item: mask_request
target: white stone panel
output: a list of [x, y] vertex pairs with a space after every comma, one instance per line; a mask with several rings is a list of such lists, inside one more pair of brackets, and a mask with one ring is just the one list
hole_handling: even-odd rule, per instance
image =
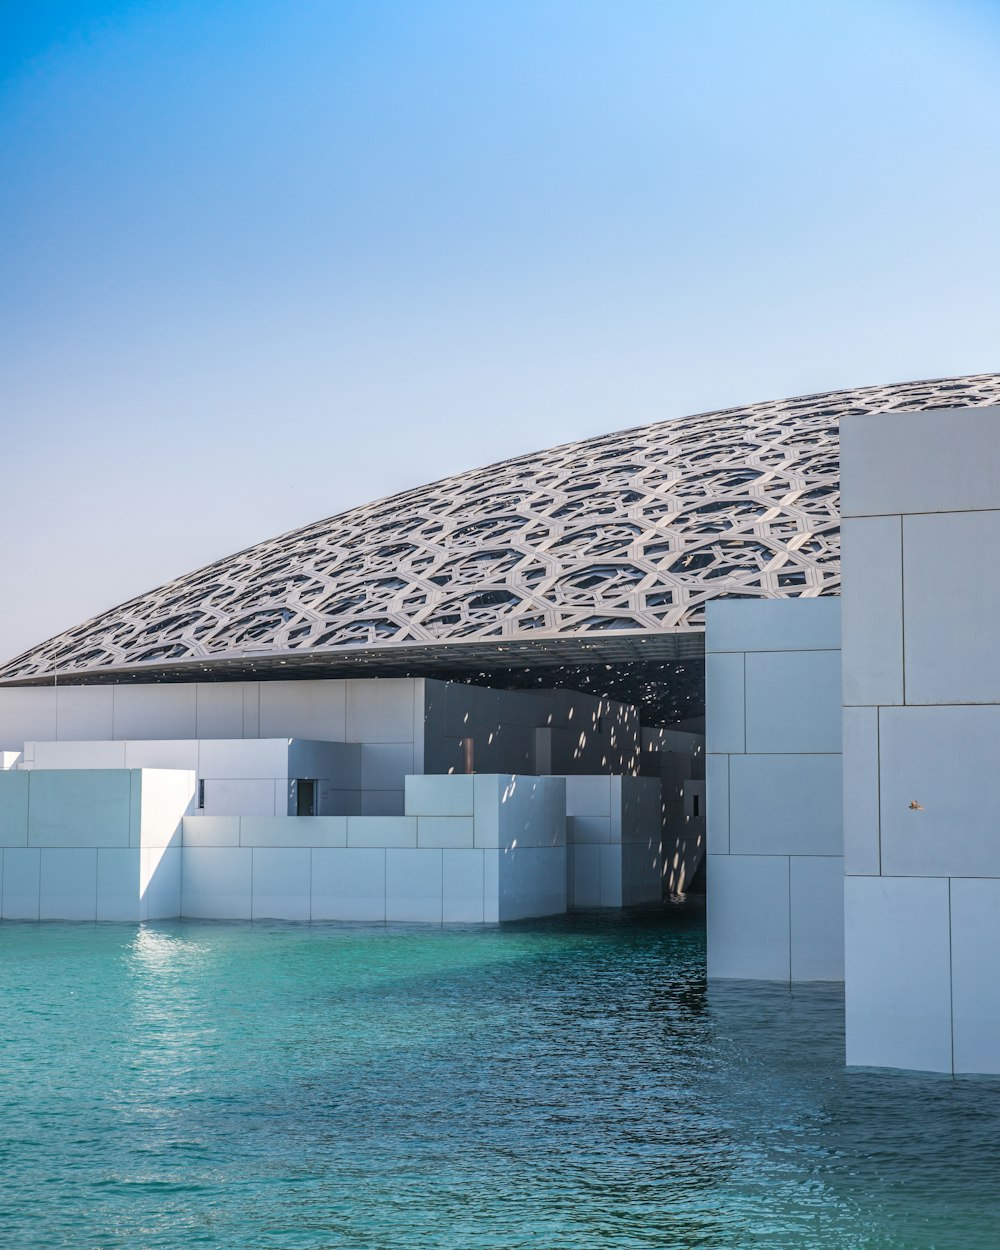
[[[906, 700], [907, 704], [1000, 703], [1000, 653], [992, 627], [1000, 617], [1000, 511], [960, 512], [944, 515], [904, 517], [904, 591], [906, 621]], [[947, 593], [942, 592], [942, 570], [947, 570]], [[1000, 506], [1000, 483], [992, 507]], [[1000, 446], [1000, 426], [994, 436]]]
[[205, 799], [203, 813], [212, 816], [237, 815], [256, 815], [260, 816], [287, 815], [286, 803], [282, 800], [281, 811], [276, 810], [275, 782], [271, 780], [229, 780], [207, 779], [203, 782]]
[[378, 817], [347, 817], [347, 845], [351, 847], [417, 848], [418, 818], [411, 816], [400, 816]]
[[346, 713], [347, 683], [342, 681], [308, 680], [304, 681], [268, 681], [254, 684], [255, 695], [259, 700], [259, 726], [253, 736], [299, 738], [327, 741], [355, 740], [346, 731]]
[[900, 517], [861, 517], [842, 521], [843, 574], [843, 702], [847, 705], [901, 704], [903, 700], [902, 546]]
[[842, 981], [844, 976], [844, 873], [842, 857], [791, 856], [789, 860], [790, 880], [790, 952], [792, 981]]
[[840, 600], [833, 597], [818, 598], [799, 598], [791, 601], [794, 610], [788, 611], [790, 601], [761, 599], [716, 601], [706, 604], [706, 652], [744, 652], [836, 649], [840, 648]]
[[96, 917], [97, 921], [136, 922], [143, 918], [141, 913], [140, 882], [142, 850], [135, 848], [112, 848], [102, 847], [97, 850], [96, 901]]
[[[501, 846], [566, 847], [565, 782], [563, 777], [538, 778], [527, 776], [499, 777], [499, 798], [500, 802], [499, 829]], [[477, 803], [476, 842], [480, 846], [479, 809]]]
[[841, 749], [841, 658], [839, 650], [750, 653], [745, 656], [746, 751], [765, 753], [839, 753]]
[[573, 816], [566, 819], [567, 844], [581, 844], [608, 843], [612, 842], [611, 831], [611, 816]]
[[1000, 470], [1000, 439], [996, 436], [1000, 411], [997, 407], [934, 409], [917, 412], [884, 412], [876, 416], [846, 415], [840, 421], [842, 512], [845, 517], [926, 512], [945, 512], [996, 508]]
[[877, 875], [880, 871], [879, 809], [879, 737], [878, 728], [879, 710], [874, 707], [843, 707], [844, 871], [852, 875]]
[[623, 846], [613, 844], [599, 847], [600, 861], [600, 906], [619, 908], [623, 905]]
[[460, 849], [445, 849], [442, 853], [443, 883], [443, 900], [442, 911], [443, 921], [447, 923], [483, 923], [485, 916], [484, 889], [484, 857], [494, 853], [480, 850]]
[[789, 864], [787, 856], [743, 855], [708, 855], [707, 866], [707, 938], [708, 972], [709, 977], [789, 981], [791, 973], [790, 957]]
[[2, 915], [5, 920], [38, 920], [40, 897], [40, 850], [31, 848], [8, 848], [3, 849], [2, 902]]
[[122, 771], [96, 770], [70, 770], [34, 771], [30, 773], [28, 842], [31, 847], [66, 847], [129, 846], [132, 821], [132, 772]]
[[288, 848], [341, 847], [348, 845], [348, 817], [289, 817], [285, 816], [263, 817], [244, 816], [239, 819], [239, 833], [240, 845], [254, 847]]
[[456, 849], [471, 849], [474, 845], [474, 822], [472, 817], [429, 816], [417, 818], [417, 846], [421, 848]]
[[0, 772], [0, 847], [26, 847], [28, 842], [28, 798], [30, 773], [23, 771]]
[[141, 894], [140, 905], [142, 919], [149, 920], [178, 918], [182, 915], [181, 901], [182, 891], [182, 857], [184, 853], [181, 847], [150, 848], [141, 850]]
[[55, 740], [57, 735], [56, 692], [49, 688], [12, 688], [0, 689], [0, 749], [20, 751], [27, 740]]
[[45, 920], [69, 920], [96, 921], [97, 891], [97, 851], [94, 847], [72, 848], [61, 845], [56, 847], [41, 847], [40, 855], [39, 917]]
[[60, 739], [73, 741], [94, 740], [111, 740], [114, 736], [114, 686], [66, 686], [58, 688], [57, 699], [57, 730], [54, 736]]
[[351, 679], [346, 682], [346, 740], [363, 743], [413, 741], [414, 708], [418, 693], [415, 681], [402, 679], [388, 681], [380, 679]]
[[730, 756], [711, 754], [706, 756], [706, 822], [707, 850], [709, 854], [728, 854], [730, 849], [730, 824], [729, 820], [730, 806], [729, 784]]
[[569, 885], [567, 905], [579, 908], [601, 907], [601, 844], [578, 844], [567, 848], [569, 872]]
[[206, 682], [196, 684], [196, 738], [201, 739], [227, 738], [236, 739], [244, 737], [244, 721], [243, 717], [244, 697], [243, 682]]
[[843, 841], [841, 756], [837, 755], [734, 755], [730, 761], [730, 849], [732, 854], [741, 856], [794, 854], [843, 855]]
[[125, 742], [105, 741], [36, 741], [27, 745], [35, 769], [101, 769], [105, 770], [122, 769], [126, 767], [126, 746]]
[[406, 776], [415, 774], [413, 743], [365, 743], [360, 746], [360, 788], [364, 790], [404, 790]]
[[312, 851], [312, 879], [311, 916], [313, 921], [330, 920], [378, 922], [386, 920], [386, 851], [382, 849], [317, 849]]
[[253, 850], [252, 885], [252, 919], [310, 920], [311, 866], [311, 853], [309, 849], [257, 847]]
[[168, 769], [145, 769], [132, 773], [132, 799], [134, 804], [136, 789], [140, 794], [140, 838], [137, 834], [133, 820], [130, 839], [132, 846], [145, 846], [166, 846], [181, 843], [183, 818], [194, 811], [196, 784], [194, 772]]
[[845, 878], [845, 986], [847, 1061], [849, 1065], [890, 1067], [943, 1072], [952, 1071], [950, 946], [949, 941], [949, 890], [946, 878], [900, 878], [863, 876]]
[[566, 848], [563, 844], [556, 846], [528, 846], [503, 849], [499, 857], [499, 920], [506, 921], [556, 914], [566, 911]]
[[199, 743], [195, 740], [138, 740], [114, 745], [124, 747], [124, 767], [147, 769], [168, 769], [197, 772], [199, 767]]
[[951, 942], [954, 1072], [1000, 1074], [1000, 880], [956, 878], [951, 881]]
[[192, 739], [196, 737], [196, 683], [114, 685], [114, 738], [120, 740], [149, 738], [158, 739]]
[[251, 740], [223, 740], [205, 741], [199, 744], [198, 774], [205, 779], [238, 780], [288, 778], [290, 740], [281, 738]]
[[394, 921], [443, 922], [443, 851], [430, 849], [388, 849], [386, 853], [386, 920]]
[[997, 745], [1000, 741], [1000, 706], [883, 708], [880, 712], [881, 811], [881, 871], [888, 876], [1000, 876], [1000, 770], [997, 766]]
[[240, 845], [240, 816], [210, 817], [198, 815], [185, 817], [182, 822], [182, 840], [184, 847], [201, 846], [213, 846], [220, 847]]
[[709, 710], [706, 720], [706, 750], [710, 753], [741, 753], [746, 749], [745, 726], [745, 659], [742, 653], [705, 654], [706, 706]]
[[566, 789], [566, 811], [568, 816], [593, 817], [611, 817], [611, 777], [596, 775], [569, 775], [565, 777]]
[[404, 791], [360, 791], [360, 814], [364, 816], [400, 816], [404, 814]]
[[[487, 781], [486, 777], [425, 775], [405, 777], [405, 813], [409, 816], [431, 816], [436, 815], [473, 816], [473, 804], [474, 782]], [[496, 778], [491, 776], [490, 780], [496, 786]]]
[[252, 861], [254, 852], [249, 848], [185, 847], [183, 857], [182, 884], [182, 915], [186, 917], [216, 919], [252, 919]]

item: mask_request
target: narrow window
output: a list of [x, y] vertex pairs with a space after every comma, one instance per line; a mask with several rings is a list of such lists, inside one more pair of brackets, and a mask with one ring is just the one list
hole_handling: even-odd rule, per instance
[[700, 815], [700, 795], [696, 793], [692, 796], [692, 813], [694, 818], [698, 818]]
[[296, 783], [296, 815], [301, 816], [315, 816], [315, 780], [298, 779]]
[[205, 782], [202, 778], [198, 783], [198, 796], [197, 805], [198, 809], [204, 809], [205, 805]]

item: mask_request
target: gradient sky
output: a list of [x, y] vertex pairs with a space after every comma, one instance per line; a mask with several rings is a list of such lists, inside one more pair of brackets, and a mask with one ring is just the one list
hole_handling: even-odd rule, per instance
[[0, 0], [0, 605], [0, 658], [116, 603], [252, 542], [411, 485], [558, 442], [700, 410], [820, 390], [1000, 369], [1000, 0], [492, 0], [105, 0]]

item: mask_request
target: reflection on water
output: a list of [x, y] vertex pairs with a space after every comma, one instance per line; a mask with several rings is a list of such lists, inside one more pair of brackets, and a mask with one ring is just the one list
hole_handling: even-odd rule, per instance
[[684, 909], [619, 917], [583, 916], [485, 929], [322, 927], [175, 924], [151, 926], [0, 926], [1, 1175], [0, 1244], [11, 1247], [220, 1248], [517, 1247], [670, 1247], [923, 1248], [994, 1250], [1000, 1243], [1000, 1081], [844, 1070], [840, 987], [705, 983], [702, 916]]

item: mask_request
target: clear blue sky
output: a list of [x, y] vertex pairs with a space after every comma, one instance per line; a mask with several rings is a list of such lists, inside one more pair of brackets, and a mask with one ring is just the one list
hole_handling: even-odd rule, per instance
[[705, 409], [811, 391], [1000, 368], [1000, 0], [268, 0], [0, 1], [0, 536], [0, 655], [9, 655], [120, 600], [253, 541], [437, 476], [577, 437]]

